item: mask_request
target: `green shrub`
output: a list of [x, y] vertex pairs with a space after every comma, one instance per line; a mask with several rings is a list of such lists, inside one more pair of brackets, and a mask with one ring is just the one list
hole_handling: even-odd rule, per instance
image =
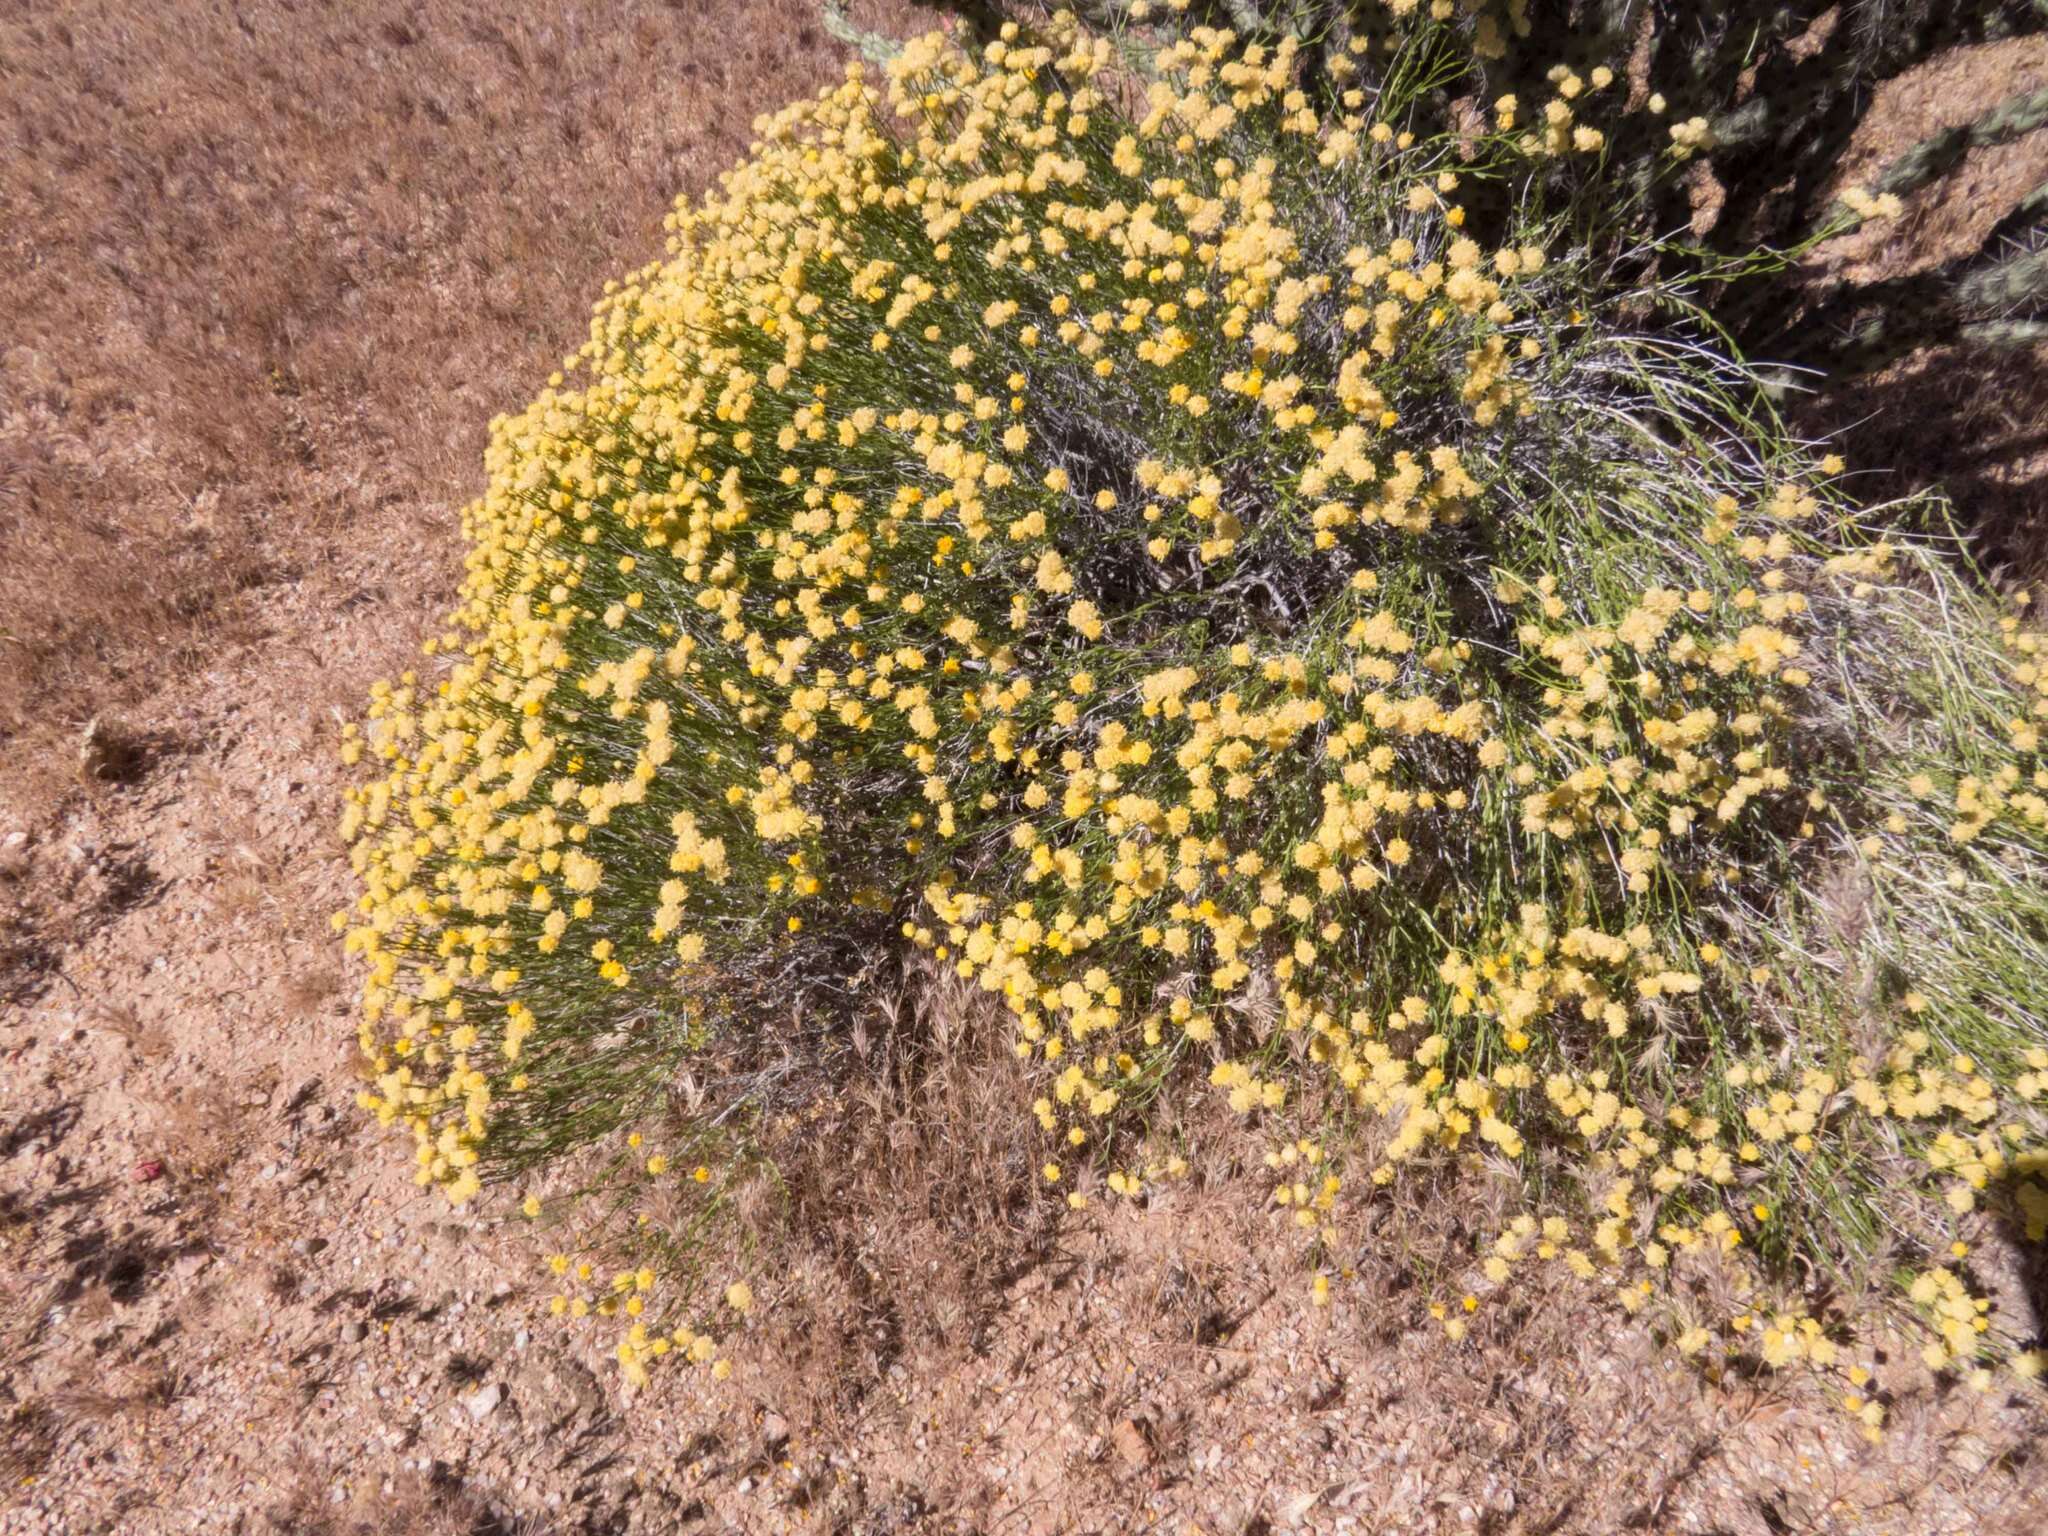
[[[1979, 116], [1898, 150], [1861, 188], [1842, 187], [1843, 164], [1881, 86], [1949, 50], [2037, 33], [2048, 20], [2041, 0], [1719, 0], [1670, 8], [1639, 0], [1463, 0], [1435, 5], [1374, 0], [1088, 0], [1079, 8], [1091, 23], [1118, 31], [1128, 58], [1142, 65], [1148, 45], [1198, 24], [1228, 25], [1268, 43], [1292, 36], [1311, 58], [1303, 82], [1321, 104], [1333, 82], [1320, 63], [1362, 37], [1366, 72], [1433, 29], [1452, 61], [1433, 93], [1414, 104], [1430, 132], [1456, 132], [1467, 113], [1510, 94], [1529, 107], [1552, 96], [1555, 71], [1611, 68], [1624, 77], [1632, 111], [1611, 119], [1601, 157], [1579, 171], [1581, 190], [1601, 206], [1615, 253], [1649, 257], [1667, 274], [1714, 275], [1744, 269], [1760, 248], [1799, 253], [1868, 212], [1870, 198], [1903, 199], [1948, 180], [1968, 154], [2015, 142], [2048, 118], [2048, 93], [2032, 87], [1982, 103]], [[2043, 340], [2048, 271], [2039, 260], [2048, 183], [2042, 183], [1985, 234], [1976, 247], [1908, 276], [1854, 279], [1815, 273], [1718, 292], [1717, 319], [1751, 356], [1837, 381], [1876, 373], [1919, 347], [1959, 345], [1980, 358], [2026, 350]], [[1038, 13], [1036, 4], [952, 0], [969, 31], [992, 36], [999, 12]], [[879, 55], [885, 40], [864, 40]]]
[[[1152, 1106], [1211, 1087], [1271, 1145], [1279, 1205], [1328, 1253], [1371, 1201], [1401, 1198], [1403, 1169], [1470, 1161], [1514, 1172], [1527, 1207], [1481, 1249], [1494, 1285], [1553, 1262], [1662, 1311], [1682, 1345], [1829, 1364], [1849, 1326], [1796, 1277], [1898, 1262], [1935, 1329], [1930, 1359], [1990, 1360], [2023, 1344], [2018, 1319], [1991, 1329], [1945, 1253], [1991, 1214], [2043, 1231], [2048, 812], [2037, 742], [2048, 693], [2033, 641], [1924, 553], [1862, 531], [1836, 476], [1762, 416], [1750, 378], [1706, 345], [1668, 284], [1617, 284], [1570, 161], [1599, 153], [1611, 76], [1561, 77], [1550, 112], [1426, 135], [1412, 128], [1454, 54], [1429, 26], [1365, 78], [1340, 51], [1326, 113], [1297, 86], [1298, 52], [1200, 28], [1161, 53], [1149, 88], [1116, 70], [1109, 42], [1067, 24], [966, 57], [931, 37], [907, 45], [883, 89], [863, 77], [763, 122], [755, 156], [674, 216], [669, 255], [607, 288], [585, 344], [527, 410], [494, 423], [487, 493], [465, 516], [470, 577], [431, 674], [383, 688], [348, 752], [380, 773], [350, 797], [371, 1110], [414, 1130], [422, 1180], [466, 1200], [490, 1177], [540, 1177], [575, 1146], [613, 1146], [662, 1202], [644, 1237], [722, 1282], [701, 1235], [749, 1122], [811, 1102], [910, 946], [948, 964], [1006, 1010], [1041, 1093], [1045, 1181], [1070, 1199], [1137, 1198], [1185, 1161], [1145, 1135]], [[694, 1290], [652, 1267], [566, 1288], [561, 1310], [625, 1316], [628, 1374], [662, 1353], [715, 1354]], [[1823, 880], [1860, 890], [1855, 928], [1829, 940]]]

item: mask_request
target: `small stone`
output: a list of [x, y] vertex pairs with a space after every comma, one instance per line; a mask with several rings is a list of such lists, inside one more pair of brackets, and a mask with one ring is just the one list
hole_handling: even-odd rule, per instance
[[494, 1381], [463, 1397], [462, 1404], [473, 1420], [480, 1422], [489, 1416], [499, 1404], [502, 1398], [502, 1387]]
[[1111, 1434], [1111, 1442], [1120, 1459], [1129, 1467], [1140, 1468], [1150, 1464], [1156, 1454], [1145, 1424], [1134, 1418], [1127, 1418], [1116, 1425]]
[[366, 1326], [361, 1320], [352, 1319], [343, 1324], [339, 1334], [344, 1344], [358, 1344], [366, 1335]]
[[1283, 1525], [1297, 1525], [1313, 1509], [1320, 1499], [1320, 1489], [1294, 1495], [1281, 1506], [1280, 1519]]

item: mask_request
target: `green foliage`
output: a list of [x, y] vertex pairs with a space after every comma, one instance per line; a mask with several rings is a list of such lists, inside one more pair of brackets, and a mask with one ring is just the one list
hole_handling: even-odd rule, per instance
[[[1153, 54], [1155, 91], [1136, 100], [1109, 41], [1064, 24], [965, 56], [931, 37], [906, 43], [882, 92], [861, 78], [778, 117], [714, 198], [678, 208], [669, 255], [608, 290], [585, 345], [527, 410], [494, 423], [488, 492], [467, 514], [471, 569], [441, 679], [383, 689], [352, 752], [382, 769], [351, 798], [370, 1110], [415, 1132], [422, 1180], [457, 1198], [635, 1126], [699, 1150], [765, 1116], [815, 1107], [898, 981], [891, 955], [921, 949], [1004, 1009], [1037, 1086], [1048, 1184], [1136, 1199], [1175, 1162], [1146, 1140], [1157, 1105], [1212, 1089], [1273, 1147], [1291, 1214], [1322, 1250], [1407, 1170], [1473, 1162], [1519, 1178], [1527, 1205], [1490, 1243], [1488, 1274], [1556, 1261], [1636, 1306], [1653, 1279], [1685, 1338], [1737, 1323], [1728, 1298], [1838, 1266], [1935, 1255], [1982, 1199], [2037, 1239], [2048, 1222], [2040, 882], [2048, 861], [2039, 651], [1962, 580], [1864, 525], [1829, 462], [1789, 439], [1632, 226], [1636, 192], [1600, 195], [1622, 83], [1597, 68], [1461, 125], [1432, 117], [1470, 63], [1463, 30], [1418, 24], [1392, 53], [1363, 34], [1323, 53], [1201, 29]], [[1857, 860], [1879, 917], [1824, 960], [1806, 893]], [[1765, 1362], [1834, 1358], [1820, 1296], [1789, 1294]], [[1944, 1360], [1981, 1349], [1948, 1281], [1930, 1279]], [[702, 1241], [702, 1210], [648, 1238]], [[1313, 109], [1302, 71], [1326, 76], [1335, 105]], [[648, 1176], [680, 1184], [685, 1156], [661, 1153]], [[1910, 1159], [1946, 1182], [1897, 1182]]]

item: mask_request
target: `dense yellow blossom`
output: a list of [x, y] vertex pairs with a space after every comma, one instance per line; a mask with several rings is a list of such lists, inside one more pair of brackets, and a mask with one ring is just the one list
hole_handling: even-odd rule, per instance
[[[2034, 637], [2014, 625], [1994, 643], [2001, 731], [1971, 772], [1923, 764], [1883, 818], [1864, 817], [1837, 723], [1853, 697], [1837, 637], [1910, 593], [1917, 564], [1857, 530], [1819, 466], [1714, 413], [1737, 377], [1594, 315], [1583, 260], [1516, 204], [1465, 206], [1464, 187], [1602, 145], [1584, 117], [1613, 76], [1562, 74], [1529, 129], [1503, 98], [1492, 137], [1459, 146], [1387, 132], [1393, 99], [1318, 116], [1295, 90], [1295, 53], [1200, 27], [1164, 50], [1148, 92], [1114, 76], [1109, 44], [1065, 23], [964, 57], [936, 35], [912, 42], [880, 86], [862, 74], [761, 123], [753, 156], [671, 217], [668, 255], [607, 286], [585, 343], [526, 410], [495, 421], [460, 605], [428, 668], [376, 689], [344, 822], [363, 896], [343, 924], [363, 967], [364, 1106], [414, 1134], [420, 1179], [453, 1197], [654, 1113], [685, 1072], [753, 1082], [795, 1015], [858, 1011], [862, 957], [915, 945], [985, 992], [1043, 1082], [1044, 1180], [1081, 1205], [1099, 1163], [1111, 1194], [1140, 1199], [1159, 1171], [1130, 1172], [1135, 1115], [1164, 1089], [1212, 1092], [1245, 1117], [1340, 1117], [1361, 1127], [1335, 1150], [1290, 1138], [1273, 1203], [1315, 1233], [1419, 1159], [1554, 1169], [1481, 1260], [1494, 1285], [1532, 1262], [1608, 1278], [1630, 1308], [1647, 1280], [1811, 1241], [1850, 1116], [1883, 1128], [1943, 1179], [1942, 1220], [1996, 1191], [2038, 1237], [2048, 1214], [2040, 1019], [1988, 1036], [1876, 999], [1852, 1032], [1797, 1034], [1749, 977], [1779, 963], [1764, 915], [1851, 830], [1907, 862], [2042, 846], [2048, 812], [2037, 754], [2048, 689]], [[664, 1354], [711, 1360], [709, 1335], [639, 1322], [653, 1271], [557, 1298], [561, 1312], [633, 1319], [617, 1350], [630, 1378]], [[1755, 1334], [1766, 1363], [1828, 1363], [1835, 1345], [1816, 1318], [1782, 1310]], [[1978, 1347], [1954, 1275], [1913, 1282], [1948, 1359]], [[634, 1145], [636, 1165], [687, 1201], [712, 1175]]]

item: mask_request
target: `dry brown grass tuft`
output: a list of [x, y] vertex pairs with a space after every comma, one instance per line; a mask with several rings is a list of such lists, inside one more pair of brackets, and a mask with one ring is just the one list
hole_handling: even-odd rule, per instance
[[1058, 1226], [1050, 1205], [1038, 1195], [1038, 1127], [1014, 1112], [1023, 1081], [1003, 1024], [982, 995], [933, 967], [907, 977], [896, 1016], [859, 1035], [844, 1089], [774, 1127], [763, 1149], [769, 1173], [752, 1186], [746, 1224], [769, 1244], [761, 1272], [786, 1272], [794, 1281], [768, 1322], [763, 1352], [778, 1398], [805, 1433], [831, 1438], [848, 1432], [893, 1370], [983, 1354], [1014, 1279], [1046, 1257]]
[[264, 1093], [262, 1086], [245, 1082], [233, 1084], [205, 1083], [177, 1092], [155, 1108], [152, 1144], [167, 1173], [189, 1186], [203, 1186], [219, 1178], [236, 1163], [258, 1135], [250, 1100]]
[[59, 1416], [75, 1424], [93, 1425], [134, 1418], [146, 1418], [170, 1407], [181, 1395], [181, 1384], [176, 1373], [158, 1362], [124, 1370], [116, 1381], [74, 1385], [51, 1394], [50, 1406]]
[[329, 1005], [343, 993], [343, 982], [339, 968], [320, 964], [288, 975], [284, 981], [280, 1000], [289, 1012], [299, 1015], [311, 1015]]
[[58, 1431], [55, 1415], [47, 1405], [39, 1401], [11, 1404], [0, 1426], [0, 1482], [17, 1485], [40, 1474], [55, 1453]]
[[130, 1049], [145, 1059], [153, 1059], [168, 1053], [172, 1043], [166, 1030], [160, 1025], [147, 1021], [135, 1006], [114, 997], [88, 1006], [84, 1013], [89, 1026], [113, 1035], [124, 1041]]

